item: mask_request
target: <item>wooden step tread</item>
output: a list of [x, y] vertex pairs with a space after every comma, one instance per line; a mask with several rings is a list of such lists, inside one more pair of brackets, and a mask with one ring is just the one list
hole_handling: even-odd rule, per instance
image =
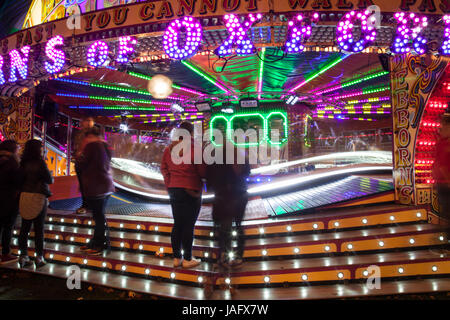
[[[270, 246], [285, 245], [321, 243], [339, 240], [337, 241], [344, 242], [371, 239], [382, 237], [394, 237], [432, 233], [438, 233], [443, 231], [441, 226], [429, 224], [415, 224], [413, 225], [404, 225], [398, 226], [347, 231], [328, 232], [315, 234], [308, 234], [288, 236], [282, 235], [280, 236], [255, 239], [246, 239], [245, 243], [246, 248], [253, 249]], [[111, 241], [129, 241], [143, 243], [151, 243], [160, 244], [167, 247], [171, 242], [171, 237], [164, 235], [131, 232], [111, 231], [110, 234]], [[63, 226], [55, 225], [46, 225], [45, 230], [46, 234], [59, 234], [65, 238], [72, 236], [79, 237], [91, 238], [93, 234], [93, 228]], [[217, 240], [206, 240], [195, 238], [193, 246], [209, 248], [217, 248]], [[17, 235], [20, 229], [18, 228], [16, 232]]]
[[[307, 286], [283, 288], [258, 288], [230, 290], [226, 289], [217, 289], [207, 296], [203, 288], [188, 286], [165, 282], [161, 282], [122, 275], [87, 269], [82, 269], [82, 287], [88, 283], [123, 290], [129, 290], [141, 293], [150, 294], [166, 298], [193, 300], [295, 300], [326, 299], [368, 297], [388, 295], [411, 294], [445, 292], [450, 291], [450, 278], [414, 280], [382, 281], [380, 289], [368, 289], [366, 283], [359, 283]], [[62, 265], [50, 263], [37, 270], [25, 270], [34, 273], [66, 279], [68, 267]], [[2, 268], [19, 269], [17, 262], [0, 266]]]
[[[414, 211], [426, 213], [426, 209], [421, 207], [410, 207], [398, 205], [380, 205], [375, 207], [367, 207], [336, 209], [310, 214], [304, 214], [281, 218], [276, 218], [252, 220], [243, 221], [242, 225], [245, 227], [266, 226], [274, 226], [278, 224], [284, 224], [289, 223], [310, 221], [319, 220], [326, 220], [344, 218], [348, 218], [352, 216], [368, 216], [376, 214], [381, 214], [396, 213], [408, 211]], [[165, 218], [133, 216], [107, 215], [107, 221], [119, 221], [141, 223], [149, 222], [169, 225], [173, 225], [173, 220]], [[69, 219], [80, 219], [91, 218], [90, 214], [79, 215], [72, 212], [49, 209], [49, 216], [61, 217], [65, 217]], [[200, 228], [210, 228], [214, 225], [212, 221], [204, 221], [198, 220], [195, 225]]]
[[[450, 251], [439, 249], [420, 250], [401, 252], [394, 252], [346, 256], [311, 258], [306, 257], [293, 259], [262, 261], [246, 261], [240, 268], [233, 271], [230, 275], [262, 274], [281, 271], [288, 272], [310, 272], [319, 270], [345, 268], [350, 265], [354, 268], [361, 267], [366, 267], [372, 265], [385, 265], [406, 263], [437, 262], [447, 262], [450, 268]], [[151, 269], [155, 268], [186, 273], [216, 273], [217, 269], [213, 263], [209, 262], [203, 262], [197, 267], [190, 269], [174, 268], [172, 258], [168, 257], [156, 257], [153, 255], [129, 252], [111, 251], [108, 255], [104, 254], [100, 256], [90, 256], [81, 251], [79, 246], [53, 243], [46, 243], [45, 248], [47, 253], [57, 254], [64, 256], [77, 257], [102, 261], [114, 262], [114, 264], [121, 264], [145, 266]]]

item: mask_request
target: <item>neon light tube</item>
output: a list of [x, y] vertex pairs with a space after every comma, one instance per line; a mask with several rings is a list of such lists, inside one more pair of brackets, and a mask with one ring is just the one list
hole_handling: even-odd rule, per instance
[[340, 57], [331, 63], [327, 65], [323, 68], [321, 69], [317, 72], [310, 76], [306, 79], [288, 91], [289, 92], [291, 93], [295, 91], [307, 83], [336, 65], [344, 60], [351, 55], [347, 54], [345, 55]]
[[351, 168], [322, 173], [309, 176], [304, 176], [267, 184], [255, 187], [249, 188], [248, 191], [249, 194], [258, 194], [262, 193], [299, 185], [325, 178], [331, 178], [340, 175], [347, 174], [351, 174], [370, 171], [380, 171], [393, 170], [392, 166], [372, 166], [370, 167], [363, 167]]
[[[180, 85], [174, 84], [171, 86], [175, 89], [181, 90], [189, 93], [202, 96], [206, 95], [205, 93], [201, 92], [189, 88], [178, 86]], [[150, 81], [152, 77], [147, 75], [146, 75], [131, 71], [130, 71], [126, 73], [132, 76], [146, 80]]]
[[[186, 61], [182, 60], [181, 63], [190, 69], [194, 72], [202, 77], [223, 91], [229, 94], [233, 94], [231, 91], [220, 84], [218, 82], [205, 72], [202, 71], [197, 67], [190, 63]], [[237, 99], [239, 98], [237, 96], [233, 96]]]
[[260, 60], [259, 72], [257, 88], [258, 95], [258, 99], [261, 99], [261, 95], [260, 93], [262, 92], [263, 80], [264, 63], [265, 53], [265, 47], [263, 47], [261, 51], [262, 51], [262, 56]]
[[363, 157], [380, 159], [380, 161], [392, 162], [392, 153], [385, 151], [357, 151], [355, 152], [345, 152], [335, 153], [324, 155], [301, 159], [288, 162], [271, 165], [253, 169], [251, 170], [251, 174], [260, 174], [288, 167], [306, 163], [317, 162], [325, 160], [338, 159], [359, 158]]
[[[146, 95], [147, 96], [151, 96], [151, 95], [148, 91], [139, 89], [129, 88], [118, 86], [104, 84], [96, 83], [90, 83], [86, 81], [84, 81], [74, 80], [70, 79], [59, 78], [54, 80], [64, 82], [71, 83], [86, 86], [97, 88], [99, 88], [116, 91], [123, 92], [138, 94]], [[186, 96], [176, 96], [170, 95], [172, 96], [167, 97], [167, 99], [176, 100], [186, 100], [190, 98]]]
[[350, 86], [379, 77], [389, 74], [389, 72], [387, 71], [382, 71], [374, 74], [370, 74], [366, 76], [346, 82], [343, 82], [333, 87], [313, 92], [315, 93], [321, 95], [319, 94], [324, 94], [332, 92]]

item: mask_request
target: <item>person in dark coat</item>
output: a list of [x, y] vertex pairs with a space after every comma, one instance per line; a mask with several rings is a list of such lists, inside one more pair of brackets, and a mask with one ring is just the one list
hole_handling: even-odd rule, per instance
[[16, 260], [16, 257], [10, 254], [10, 245], [12, 234], [12, 230], [18, 214], [18, 206], [19, 184], [18, 178], [19, 162], [17, 153], [18, 149], [18, 146], [16, 142], [12, 140], [6, 140], [0, 143], [0, 201], [2, 208], [0, 211], [0, 232], [2, 236], [1, 240], [2, 248], [1, 263], [5, 263], [11, 261]]
[[81, 183], [87, 203], [92, 212], [95, 225], [94, 236], [86, 246], [81, 247], [82, 250], [91, 255], [101, 255], [104, 251], [109, 252], [110, 248], [109, 232], [106, 219], [105, 212], [107, 202], [111, 195], [115, 190], [112, 177], [110, 165], [112, 154], [106, 142], [102, 140], [98, 129], [94, 127], [90, 130], [86, 132], [86, 137], [81, 145], [82, 151], [79, 161], [79, 165], [81, 170]]
[[[250, 174], [250, 166], [247, 158], [244, 164], [239, 164], [237, 160], [237, 154], [242, 151], [228, 143], [226, 143], [223, 152], [223, 164], [213, 164], [206, 167], [206, 177], [208, 189], [214, 192], [214, 199], [212, 212], [215, 228], [218, 234], [220, 254], [219, 255], [219, 265], [227, 267], [241, 265], [244, 251], [244, 233], [241, 223], [244, 217], [246, 206], [248, 201], [247, 186], [247, 179]], [[236, 251], [233, 251], [232, 244], [232, 225], [234, 221], [237, 233], [236, 236], [237, 246]], [[234, 152], [234, 163], [230, 164], [226, 164], [227, 152]]]
[[[51, 193], [48, 185], [53, 183], [53, 178], [43, 158], [42, 145], [41, 141], [34, 139], [26, 142], [21, 158], [19, 174], [21, 183], [20, 191], [23, 193], [42, 194], [46, 198], [50, 197]], [[21, 267], [25, 267], [31, 264], [28, 254], [28, 235], [33, 224], [34, 230], [34, 237], [36, 257], [35, 262], [36, 267], [38, 268], [46, 264], [44, 257], [44, 228], [48, 202], [46, 199], [39, 214], [34, 219], [28, 219], [22, 218], [19, 239], [19, 244], [20, 252], [19, 263]]]
[[74, 140], [74, 149], [75, 169], [79, 184], [80, 194], [81, 194], [82, 202], [81, 207], [77, 209], [75, 213], [80, 214], [84, 214], [87, 212], [88, 206], [83, 186], [81, 182], [82, 172], [79, 161], [80, 161], [82, 154], [82, 145], [87, 133], [94, 127], [94, 121], [92, 117], [89, 117], [82, 120], [80, 124], [80, 131], [75, 135]]

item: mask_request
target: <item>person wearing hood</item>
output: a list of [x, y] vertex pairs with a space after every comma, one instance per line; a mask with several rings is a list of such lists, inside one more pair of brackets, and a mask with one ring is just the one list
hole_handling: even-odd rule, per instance
[[16, 260], [16, 257], [10, 254], [10, 245], [12, 234], [12, 229], [15, 223], [18, 213], [19, 177], [18, 173], [19, 169], [18, 146], [16, 142], [12, 140], [6, 140], [0, 143], [0, 202], [2, 206], [2, 210], [0, 212], [0, 231], [2, 235], [1, 241], [2, 247], [1, 263], [5, 263], [11, 261]]

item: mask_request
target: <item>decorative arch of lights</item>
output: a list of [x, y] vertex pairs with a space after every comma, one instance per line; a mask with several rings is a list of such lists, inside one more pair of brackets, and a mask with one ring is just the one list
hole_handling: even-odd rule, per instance
[[[206, 0], [193, 1], [181, 0], [166, 0], [162, 1], [140, 2], [75, 15], [38, 25], [18, 32], [0, 41], [0, 94], [19, 96], [43, 80], [65, 76], [94, 68], [117, 67], [137, 62], [149, 62], [160, 59], [185, 60], [197, 54], [214, 54], [220, 57], [235, 55], [243, 56], [255, 54], [261, 47], [279, 47], [287, 54], [300, 54], [305, 51], [340, 51], [348, 54], [370, 52], [400, 54], [411, 53], [420, 55], [431, 51], [441, 55], [450, 55], [450, 16], [443, 14], [448, 10], [440, 6], [433, 8], [401, 0], [400, 10], [393, 2], [379, 0], [365, 1], [349, 0], [342, 3], [323, 5], [295, 0], [268, 1]], [[435, 39], [436, 28], [441, 30], [442, 39]], [[375, 5], [366, 7], [367, 3]]]

